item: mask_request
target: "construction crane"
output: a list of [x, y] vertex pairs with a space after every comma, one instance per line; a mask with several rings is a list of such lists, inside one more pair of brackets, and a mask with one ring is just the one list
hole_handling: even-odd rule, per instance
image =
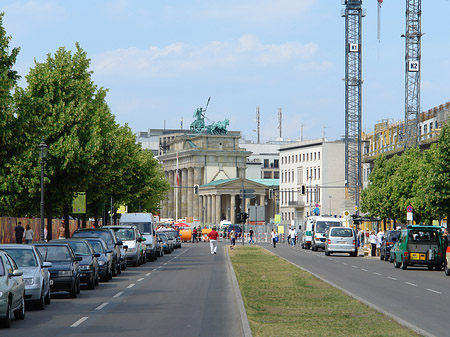
[[359, 200], [361, 185], [361, 141], [362, 105], [362, 19], [365, 15], [365, 10], [362, 9], [362, 0], [342, 0], [342, 4], [346, 7], [341, 11], [341, 16], [345, 18], [345, 125], [345, 173], [346, 203], [355, 205], [357, 210], [359, 209]]

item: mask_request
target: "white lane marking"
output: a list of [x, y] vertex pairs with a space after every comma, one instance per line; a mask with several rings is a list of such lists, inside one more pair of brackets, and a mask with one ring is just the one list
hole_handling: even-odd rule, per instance
[[388, 277], [389, 279], [394, 280], [399, 280], [396, 278], [392, 277]]
[[441, 294], [443, 293], [432, 289], [427, 288], [426, 290], [437, 294]]
[[363, 268], [360, 269], [363, 271], [368, 272], [368, 270]]
[[347, 263], [344, 262], [341, 264], [345, 265], [349, 265]]
[[158, 271], [156, 270], [160, 267], [156, 268], [154, 268], [153, 271]]
[[77, 327], [89, 318], [90, 317], [83, 317], [77, 321], [70, 326], [70, 327], [74, 328]]
[[353, 268], [359, 268], [357, 266], [353, 265], [350, 266]]
[[383, 275], [381, 273], [374, 272], [372, 273], [379, 276]]
[[419, 285], [412, 283], [408, 282], [404, 282], [407, 284], [412, 286], [416, 286], [416, 287]]
[[333, 261], [333, 259], [332, 258], [328, 258], [328, 260]]
[[144, 278], [140, 278], [136, 281], [138, 282], [142, 282], [140, 281], [144, 280]]
[[123, 293], [124, 292], [119, 292], [112, 297], [116, 298], [122, 295]]
[[162, 265], [167, 265], [169, 263], [167, 262]]
[[135, 284], [129, 284], [131, 285], [127, 286], [127, 289], [129, 289], [135, 286]]
[[96, 310], [100, 310], [104, 308], [104, 307], [110, 303], [106, 302], [100, 305], [96, 308], [94, 309]]
[[152, 274], [150, 272], [145, 275], [146, 276], [150, 276]]

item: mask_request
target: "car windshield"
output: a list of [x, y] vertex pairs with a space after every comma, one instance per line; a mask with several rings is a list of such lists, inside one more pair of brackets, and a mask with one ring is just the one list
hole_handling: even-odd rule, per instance
[[91, 255], [91, 253], [87, 244], [83, 242], [69, 242], [69, 244], [74, 251], [77, 255], [82, 255], [86, 256]]
[[1, 249], [7, 252], [14, 260], [19, 267], [35, 267], [39, 264], [38, 263], [34, 254], [32, 250], [30, 249], [16, 249], [8, 248], [4, 249]]
[[401, 231], [389, 231], [387, 236], [386, 239], [388, 241], [392, 241], [393, 238], [397, 238], [398, 239], [401, 233]]
[[42, 246], [40, 245], [35, 247], [39, 250], [45, 261], [53, 262], [58, 261], [71, 261], [71, 255], [68, 247], [66, 246], [61, 246], [57, 245], [53, 246]]
[[0, 257], [0, 276], [4, 276], [5, 275], [5, 271], [2, 259]]
[[[128, 223], [127, 221], [126, 225], [131, 225], [136, 226], [136, 227], [141, 233], [146, 234], [152, 234], [152, 223], [150, 222], [135, 222], [137, 223], [132, 222]], [[122, 223], [120, 224], [124, 224], [126, 223]]]
[[118, 229], [114, 229], [117, 238], [118, 238], [122, 240], [135, 240], [135, 234], [133, 229], [129, 228], [125, 229], [122, 228]]
[[408, 235], [409, 236], [409, 240], [416, 242], [438, 242], [438, 233], [434, 231], [411, 230]]
[[331, 231], [330, 235], [336, 237], [352, 237], [353, 235], [353, 233], [351, 229], [349, 228], [332, 228]]
[[166, 234], [160, 233], [158, 235], [163, 241], [167, 240], [167, 238]]
[[88, 241], [91, 245], [93, 248], [95, 253], [103, 253], [104, 251], [103, 247], [100, 241], [94, 240], [88, 240]]
[[332, 221], [317, 221], [316, 223], [315, 232], [318, 233], [325, 233], [327, 228], [330, 227], [336, 227], [341, 225], [340, 222]]
[[81, 232], [76, 232], [71, 236], [74, 237], [99, 237], [103, 239], [108, 245], [112, 245], [114, 244], [111, 233], [107, 231], [79, 231]]

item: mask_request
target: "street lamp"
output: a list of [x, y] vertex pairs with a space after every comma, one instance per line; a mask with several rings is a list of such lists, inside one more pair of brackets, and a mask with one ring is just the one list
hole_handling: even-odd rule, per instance
[[41, 226], [41, 230], [40, 237], [41, 241], [44, 241], [44, 171], [45, 159], [47, 155], [48, 150], [48, 146], [44, 143], [44, 138], [41, 138], [41, 143], [37, 146], [39, 150], [39, 156], [41, 160], [41, 199], [40, 206]]

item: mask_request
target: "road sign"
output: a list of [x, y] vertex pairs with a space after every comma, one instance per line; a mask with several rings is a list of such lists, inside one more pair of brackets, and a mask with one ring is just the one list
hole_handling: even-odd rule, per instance
[[255, 190], [253, 189], [241, 189], [240, 192], [241, 197], [243, 198], [247, 198], [251, 199], [255, 198], [255, 193], [254, 195]]
[[345, 210], [343, 214], [344, 214], [345, 217], [348, 217], [350, 214], [351, 213], [347, 210]]
[[317, 206], [315, 209], [314, 207], [313, 213], [316, 215], [320, 215], [320, 210]]
[[413, 208], [410, 204], [407, 208], [407, 212], [413, 212]]

